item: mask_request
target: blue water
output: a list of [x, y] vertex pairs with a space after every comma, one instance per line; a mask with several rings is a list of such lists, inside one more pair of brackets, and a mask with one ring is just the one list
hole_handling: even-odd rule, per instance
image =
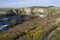
[[9, 29], [11, 29], [8, 27], [12, 25], [10, 21], [11, 20], [16, 20], [18, 23], [19, 24], [23, 23], [24, 20], [25, 19], [17, 16], [2, 16], [4, 17], [0, 17], [0, 33]]

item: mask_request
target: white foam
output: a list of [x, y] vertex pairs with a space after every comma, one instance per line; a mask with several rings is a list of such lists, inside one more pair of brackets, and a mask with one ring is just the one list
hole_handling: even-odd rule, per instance
[[2, 25], [4, 26], [0, 26], [3, 28], [9, 26], [7, 25]]
[[3, 18], [3, 20], [8, 20], [8, 18]]
[[2, 29], [4, 28], [0, 28], [0, 30]]

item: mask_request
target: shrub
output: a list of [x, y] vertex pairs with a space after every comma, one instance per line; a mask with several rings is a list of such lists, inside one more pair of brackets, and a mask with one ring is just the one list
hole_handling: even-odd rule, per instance
[[0, 40], [4, 40], [8, 35], [7, 33], [2, 33], [4, 34], [0, 34]]
[[43, 35], [39, 33], [42, 33], [43, 31], [43, 30], [38, 28], [37, 30], [31, 30], [33, 31], [25, 30], [25, 32], [28, 39], [29, 37], [29, 40], [40, 40]]

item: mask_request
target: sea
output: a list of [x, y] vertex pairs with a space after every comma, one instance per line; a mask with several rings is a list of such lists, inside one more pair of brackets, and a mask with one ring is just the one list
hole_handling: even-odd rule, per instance
[[18, 24], [22, 24], [24, 21], [26, 19], [18, 16], [3, 16], [1, 17], [0, 18], [0, 33], [1, 33], [5, 31], [10, 29], [9, 25], [10, 27], [12, 25], [10, 21], [11, 20], [16, 20]]

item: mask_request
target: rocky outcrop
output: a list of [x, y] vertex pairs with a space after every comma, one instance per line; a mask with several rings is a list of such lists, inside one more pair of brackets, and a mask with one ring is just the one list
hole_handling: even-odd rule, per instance
[[6, 12], [0, 12], [0, 16], [6, 16]]
[[14, 20], [9, 21], [11, 22], [12, 26], [16, 25], [18, 23], [16, 22], [18, 21]]
[[[20, 13], [20, 14], [31, 15], [42, 17], [46, 17], [48, 14], [46, 9], [42, 8], [21, 8], [23, 9], [19, 9], [21, 10]], [[22, 11], [22, 12], [21, 13], [21, 11]]]
[[[31, 8], [28, 7], [24, 8], [16, 9], [8, 10], [6, 14], [3, 14], [8, 16], [9, 14], [10, 16], [13, 15], [18, 15], [16, 14], [21, 15], [32, 15], [42, 17], [47, 17], [45, 16], [50, 15], [54, 13], [55, 14], [59, 12], [59, 10], [57, 9], [52, 8], [54, 9], [51, 8], [42, 8], [38, 7], [34, 8], [33, 7]], [[2, 14], [1, 13], [1, 15], [2, 15]]]

